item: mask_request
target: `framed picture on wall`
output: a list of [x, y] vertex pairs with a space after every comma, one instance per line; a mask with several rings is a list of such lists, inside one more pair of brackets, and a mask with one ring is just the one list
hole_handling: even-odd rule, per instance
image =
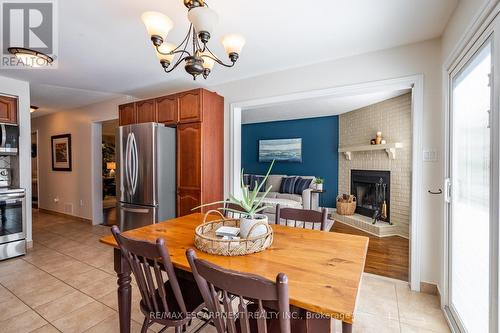
[[51, 136], [52, 165], [52, 171], [72, 171], [72, 164], [71, 141], [71, 134], [64, 134], [62, 135]]
[[259, 162], [270, 162], [274, 160], [282, 162], [291, 162], [302, 163], [302, 138], [292, 138], [290, 139], [279, 139], [263, 140], [259, 140]]

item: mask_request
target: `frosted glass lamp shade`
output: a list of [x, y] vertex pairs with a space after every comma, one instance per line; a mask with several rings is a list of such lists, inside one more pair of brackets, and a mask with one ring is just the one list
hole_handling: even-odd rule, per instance
[[213, 67], [215, 62], [212, 58], [209, 58], [210, 54], [208, 52], [204, 52], [200, 54], [204, 62], [203, 63], [203, 68], [207, 69], [212, 70]]
[[235, 34], [231, 34], [225, 36], [222, 41], [225, 50], [228, 55], [232, 53], [240, 54], [242, 49], [245, 44], [245, 39], [240, 35]]
[[188, 19], [193, 25], [197, 33], [204, 32], [212, 33], [213, 30], [218, 21], [218, 17], [216, 13], [211, 9], [205, 6], [201, 7], [195, 7], [189, 10], [188, 15]]
[[173, 26], [173, 22], [165, 15], [161, 13], [149, 11], [142, 14], [141, 18], [146, 27], [149, 36], [160, 36], [165, 40], [169, 32]]
[[[173, 59], [175, 56], [175, 54], [166, 54], [168, 53], [175, 49], [175, 45], [170, 43], [164, 43], [158, 47], [157, 56], [160, 61], [167, 61], [168, 63], [172, 63]], [[160, 54], [163, 53], [165, 54]]]

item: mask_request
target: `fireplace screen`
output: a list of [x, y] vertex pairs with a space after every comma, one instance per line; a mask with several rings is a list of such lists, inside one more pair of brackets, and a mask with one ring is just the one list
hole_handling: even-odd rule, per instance
[[351, 170], [351, 193], [356, 197], [357, 201], [356, 213], [390, 223], [390, 171], [358, 170]]

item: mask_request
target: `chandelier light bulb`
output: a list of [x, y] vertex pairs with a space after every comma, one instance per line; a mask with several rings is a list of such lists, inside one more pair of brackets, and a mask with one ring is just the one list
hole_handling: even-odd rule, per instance
[[245, 40], [241, 35], [235, 34], [229, 34], [231, 35], [227, 35], [222, 39], [222, 43], [227, 54], [230, 55], [235, 53], [239, 55], [240, 54], [242, 49], [245, 44]]
[[174, 50], [176, 46], [174, 44], [168, 43], [162, 43], [158, 48], [156, 53], [157, 53], [158, 60], [163, 61], [167, 61], [169, 64], [173, 62], [173, 58], [175, 57], [175, 54], [166, 54]]
[[209, 52], [204, 52], [199, 55], [203, 60], [203, 67], [206, 69], [212, 70], [213, 66], [214, 68], [215, 60], [209, 57], [210, 56], [211, 56]]
[[173, 27], [173, 23], [170, 18], [163, 14], [158, 12], [149, 11], [142, 14], [141, 18], [146, 27], [149, 37], [160, 37], [165, 40], [169, 32]]
[[195, 7], [190, 9], [188, 13], [188, 18], [195, 28], [196, 32], [200, 33], [205, 32], [211, 34], [214, 28], [218, 21], [218, 16], [211, 8], [204, 6], [202, 7]]

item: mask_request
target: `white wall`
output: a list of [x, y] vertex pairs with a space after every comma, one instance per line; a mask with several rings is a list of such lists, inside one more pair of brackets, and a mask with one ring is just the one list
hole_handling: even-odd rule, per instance
[[26, 224], [27, 222], [26, 238], [29, 246], [31, 246], [32, 240], [32, 224], [31, 201], [31, 140], [30, 117], [30, 100], [29, 83], [24, 81], [17, 80], [0, 76], [0, 94], [14, 96], [18, 98], [18, 120], [20, 128], [19, 154], [20, 174], [20, 187], [26, 189]]
[[487, 0], [461, 0], [458, 5], [448, 23], [442, 37], [442, 49], [443, 61], [446, 61], [447, 59], [455, 49], [462, 38], [467, 29], [473, 22], [479, 14], [482, 8], [488, 3], [495, 1]]
[[[443, 150], [442, 135], [443, 124], [441, 102], [441, 43], [439, 39], [371, 53], [269, 74], [216, 86], [210, 88], [225, 97], [226, 112], [225, 125], [225, 189], [228, 190], [229, 182], [229, 133], [228, 112], [230, 103], [319, 89], [420, 74], [424, 74], [424, 111], [423, 146], [427, 148], [435, 148], [439, 153]], [[435, 163], [424, 163], [423, 174], [423, 184], [416, 185], [423, 187], [425, 195], [422, 199], [422, 219], [421, 223], [422, 241], [421, 277], [424, 282], [439, 283], [441, 274], [441, 259], [439, 255], [441, 247], [443, 219], [441, 215], [434, 213], [441, 210], [442, 201], [427, 194], [427, 189], [442, 188], [443, 172], [443, 162], [441, 158]]]
[[[45, 209], [61, 212], [88, 219], [92, 219], [92, 172], [92, 124], [96, 122], [118, 118], [118, 105], [131, 100], [127, 95], [120, 98], [105, 102], [94, 104], [83, 108], [55, 113], [32, 119], [32, 130], [39, 130], [39, 207]], [[72, 172], [52, 171], [51, 162], [51, 136], [70, 133], [72, 137]], [[73, 206], [72, 212], [66, 210], [66, 203]], [[58, 203], [54, 202], [55, 197], [59, 199]]]

